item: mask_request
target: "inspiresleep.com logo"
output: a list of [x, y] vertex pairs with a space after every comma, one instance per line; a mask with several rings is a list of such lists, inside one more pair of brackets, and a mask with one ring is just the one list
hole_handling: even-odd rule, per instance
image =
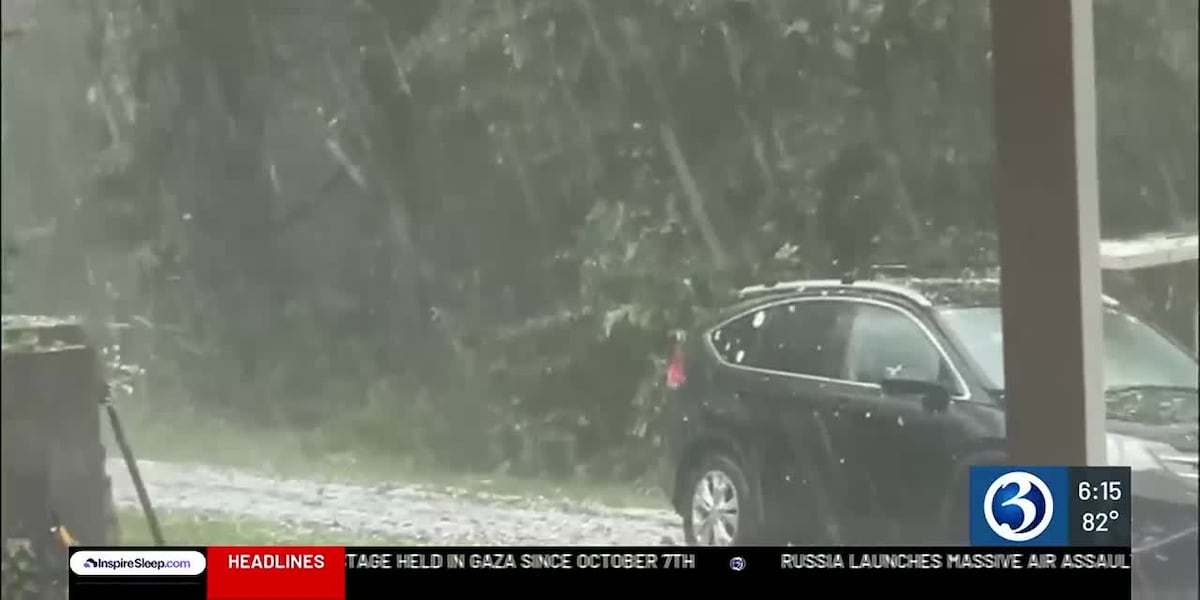
[[71, 572], [81, 576], [107, 576], [170, 575], [193, 576], [205, 572], [206, 562], [204, 554], [196, 551], [168, 550], [79, 550], [72, 554], [69, 561]]
[[1066, 467], [970, 467], [970, 541], [973, 546], [1065, 546], [1068, 542], [1067, 506], [1069, 481]]

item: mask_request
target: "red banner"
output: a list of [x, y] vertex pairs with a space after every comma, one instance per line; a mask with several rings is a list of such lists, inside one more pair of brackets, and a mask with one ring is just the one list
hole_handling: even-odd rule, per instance
[[207, 599], [212, 600], [345, 600], [345, 549], [341, 547], [235, 547], [210, 547], [207, 551]]

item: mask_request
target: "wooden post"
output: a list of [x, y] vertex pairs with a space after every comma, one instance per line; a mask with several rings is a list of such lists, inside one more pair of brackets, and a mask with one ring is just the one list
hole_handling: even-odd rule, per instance
[[999, 194], [996, 201], [999, 227], [1004, 323], [1008, 449], [1010, 461], [1018, 464], [1105, 465], [1101, 302], [1092, 0], [993, 0], [991, 4]]

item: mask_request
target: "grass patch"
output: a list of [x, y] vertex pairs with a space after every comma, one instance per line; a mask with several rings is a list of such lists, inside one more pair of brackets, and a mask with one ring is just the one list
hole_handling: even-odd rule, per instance
[[[158, 511], [157, 515], [167, 545], [284, 545], [387, 546], [408, 545], [405, 541], [371, 536], [357, 535], [349, 532], [326, 528], [276, 523], [257, 520], [169, 511]], [[121, 535], [121, 544], [126, 545], [154, 545], [144, 514], [140, 510], [126, 509], [118, 512]]]
[[331, 454], [319, 452], [319, 434], [287, 431], [250, 431], [228, 422], [192, 414], [155, 415], [134, 403], [118, 407], [133, 450], [139, 458], [179, 462], [195, 462], [243, 469], [268, 476], [377, 485], [383, 483], [425, 486], [457, 494], [536, 498], [593, 503], [611, 507], [668, 508], [662, 492], [651, 484], [620, 484], [575, 480], [557, 481], [517, 478], [503, 474], [451, 473], [423, 469], [403, 457], [365, 452]]

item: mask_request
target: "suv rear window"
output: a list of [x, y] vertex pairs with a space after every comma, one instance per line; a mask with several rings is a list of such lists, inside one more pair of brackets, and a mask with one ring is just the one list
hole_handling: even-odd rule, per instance
[[738, 317], [713, 331], [710, 339], [719, 356], [731, 365], [763, 369], [793, 374], [832, 378], [838, 376], [841, 363], [842, 344], [838, 343], [835, 334], [851, 314], [849, 303], [822, 299], [812, 300], [800, 300], [767, 306]]
[[717, 353], [725, 362], [736, 365], [752, 366], [757, 365], [760, 361], [756, 351], [759, 339], [759, 332], [753, 323], [757, 311], [728, 322], [713, 331], [710, 335], [711, 342]]

